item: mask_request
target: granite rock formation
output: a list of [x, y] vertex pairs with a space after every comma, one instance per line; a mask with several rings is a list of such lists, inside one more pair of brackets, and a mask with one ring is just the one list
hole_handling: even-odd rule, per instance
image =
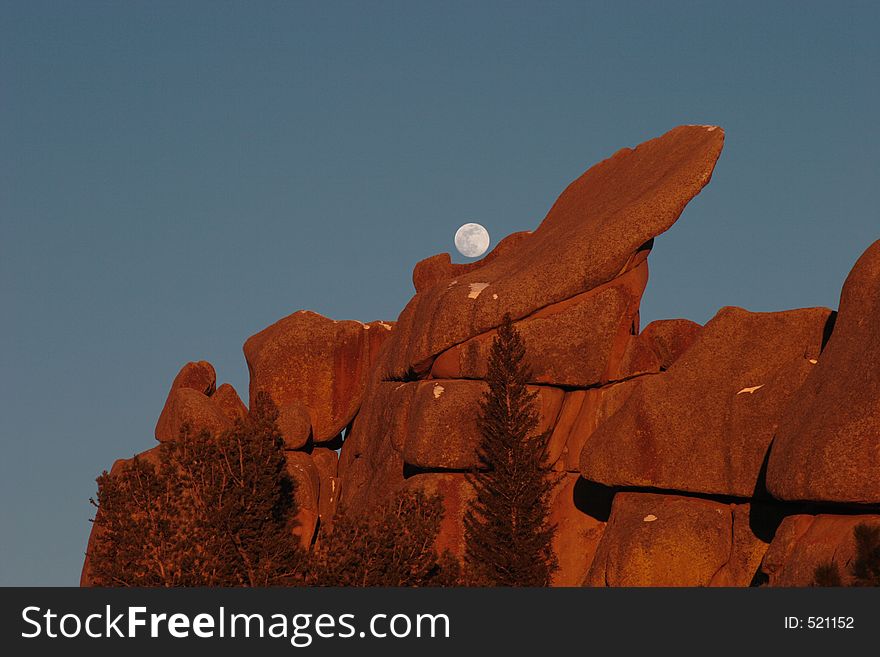
[[[880, 367], [874, 357], [880, 347], [880, 241], [864, 252], [844, 285], [839, 311], [811, 308], [765, 313], [724, 306], [705, 327], [685, 319], [659, 320], [640, 330], [639, 306], [648, 278], [648, 258], [656, 238], [672, 226], [690, 200], [710, 181], [725, 135], [715, 126], [682, 126], [635, 148], [625, 148], [593, 167], [568, 186], [535, 230], [511, 234], [480, 261], [455, 265], [446, 253], [416, 263], [412, 276], [415, 294], [395, 322], [335, 321], [307, 311], [298, 311], [252, 336], [243, 347], [250, 373], [250, 396], [267, 391], [277, 405], [300, 510], [299, 538], [308, 547], [319, 525], [331, 525], [337, 512], [359, 514], [403, 487], [440, 494], [446, 507], [437, 547], [463, 554], [463, 514], [472, 493], [467, 474], [477, 466], [477, 402], [485, 386], [487, 348], [507, 312], [525, 340], [540, 408], [541, 429], [549, 434], [547, 466], [558, 478], [550, 518], [557, 528], [554, 544], [560, 567], [552, 582], [559, 586], [810, 586], [817, 565], [830, 561], [844, 568], [852, 559], [854, 526], [880, 521]], [[222, 431], [248, 412], [230, 385], [217, 386], [213, 367], [204, 362], [186, 364], [174, 380], [156, 429], [157, 440], [172, 440], [186, 423], [195, 430]]]

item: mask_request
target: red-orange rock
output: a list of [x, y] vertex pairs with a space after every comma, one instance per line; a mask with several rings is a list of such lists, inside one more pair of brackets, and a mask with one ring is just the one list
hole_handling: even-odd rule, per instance
[[749, 505], [730, 505], [699, 498], [641, 493], [619, 492], [614, 499], [612, 511], [585, 582], [588, 586], [749, 586], [767, 548], [767, 544], [754, 535], [749, 526]]
[[449, 348], [499, 326], [507, 311], [516, 321], [548, 305], [558, 303], [605, 284], [624, 272], [641, 247], [671, 226], [687, 204], [709, 180], [723, 144], [723, 131], [713, 126], [681, 126], [634, 149], [623, 149], [590, 169], [564, 191], [538, 229], [494, 259], [475, 263], [472, 269], [454, 279], [456, 284], [430, 284], [417, 293], [402, 313], [380, 366], [384, 378], [400, 378]]
[[778, 499], [874, 504], [880, 503], [880, 371], [875, 356], [880, 352], [880, 240], [868, 248], [855, 265], [843, 286], [838, 315], [826, 347], [809, 377], [781, 418], [767, 467], [767, 488]]
[[650, 341], [640, 334], [636, 336], [628, 336], [625, 347], [616, 368], [610, 373], [609, 380], [621, 381], [645, 374], [653, 374], [661, 371], [661, 362]]
[[426, 473], [412, 476], [405, 481], [403, 488], [410, 490], [420, 490], [428, 495], [438, 494], [443, 500], [444, 508], [444, 514], [435, 544], [435, 549], [440, 553], [447, 549], [459, 558], [463, 557], [465, 548], [463, 519], [468, 504], [474, 495], [473, 488], [467, 480], [467, 475], [460, 473]]
[[604, 520], [596, 516], [591, 508], [591, 492], [587, 482], [575, 474], [565, 474], [556, 489], [552, 502], [549, 522], [556, 527], [553, 542], [553, 547], [558, 563], [558, 570], [553, 574], [551, 586], [581, 586], [588, 572], [606, 524]]
[[[584, 387], [605, 383], [617, 376], [624, 350], [633, 333], [637, 332], [639, 302], [648, 278], [646, 251], [642, 251], [637, 265], [631, 270], [606, 284], [562, 302], [550, 305], [515, 323], [526, 345], [528, 365], [532, 373], [531, 383]], [[435, 378], [457, 378], [486, 379], [489, 353], [497, 331], [492, 330], [446, 350], [434, 361], [431, 374]]]
[[660, 489], [750, 497], [755, 490], [759, 474], [781, 410], [804, 381], [819, 355], [830, 310], [818, 308], [772, 313], [753, 313], [737, 308], [723, 308], [705, 327], [694, 344], [665, 373], [638, 378], [633, 391], [621, 408], [590, 435], [581, 454], [581, 472], [586, 478], [611, 486], [653, 487]]
[[338, 501], [340, 480], [337, 476], [338, 466], [338, 456], [335, 451], [325, 448], [315, 448], [311, 455], [312, 460], [316, 467], [319, 474], [320, 483], [319, 490], [319, 514], [322, 526], [330, 524], [335, 513], [336, 507]]
[[281, 404], [278, 408], [278, 417], [276, 424], [284, 440], [285, 448], [289, 450], [295, 450], [304, 447], [312, 436], [312, 423], [310, 411], [299, 400], [293, 399]]
[[404, 467], [402, 453], [408, 419], [409, 408], [417, 387], [399, 382], [386, 382], [375, 380], [368, 387], [361, 411], [354, 420], [351, 430], [347, 432], [340, 454], [338, 472], [343, 484], [338, 504], [340, 509], [356, 513], [362, 511], [398, 490], [404, 479]]
[[638, 379], [591, 389], [567, 391], [562, 406], [548, 444], [548, 461], [557, 471], [579, 472], [580, 455], [585, 443], [594, 430], [616, 412], [631, 394]]
[[229, 383], [224, 383], [209, 397], [213, 403], [220, 411], [224, 415], [233, 422], [237, 420], [242, 420], [247, 416], [248, 410], [233, 387]]
[[183, 426], [188, 424], [193, 434], [204, 430], [215, 435], [220, 433], [232, 426], [232, 422], [210, 398], [198, 391], [190, 388], [176, 388], [170, 393], [156, 427], [155, 434], [156, 439], [161, 442], [177, 439]]
[[330, 449], [318, 447], [313, 450], [311, 454], [312, 459], [319, 472], [322, 481], [327, 478], [337, 476], [338, 468], [338, 455], [336, 451]]
[[[335, 321], [309, 311], [299, 311], [279, 321], [248, 339], [243, 347], [250, 373], [250, 399], [259, 391], [267, 391], [282, 413], [292, 402], [299, 402], [308, 409], [314, 441], [319, 443], [333, 439], [351, 422], [361, 403], [368, 376], [376, 360], [378, 351], [391, 333], [392, 325], [384, 322], [365, 324], [354, 321]], [[284, 436], [295, 443], [301, 436]]]
[[298, 536], [303, 547], [308, 548], [311, 543], [317, 527], [319, 516], [319, 505], [320, 475], [310, 455], [303, 452], [290, 451], [286, 453], [286, 465], [288, 474], [296, 483], [295, 498], [298, 506], [297, 525], [293, 533]]
[[451, 258], [449, 253], [438, 254], [425, 259], [415, 265], [412, 276], [414, 288], [419, 292], [442, 282], [449, 282], [456, 276], [464, 274], [496, 258], [531, 235], [531, 231], [523, 231], [510, 234], [499, 242], [494, 249], [478, 262], [459, 264], [451, 262]]
[[835, 565], [844, 581], [848, 580], [849, 570], [856, 553], [853, 531], [858, 524], [880, 525], [880, 515], [831, 515], [827, 514], [813, 515], [800, 514], [787, 517], [782, 521], [763, 560], [761, 569], [768, 576], [768, 585], [786, 587], [806, 587], [814, 585], [816, 568], [828, 563]]
[[[211, 395], [215, 392], [216, 384], [216, 374], [212, 365], [206, 361], [199, 361], [186, 363], [178, 373], [173, 381], [164, 405], [159, 417], [155, 431], [155, 436], [157, 440], [161, 441], [170, 439], [167, 435], [168, 428], [180, 424], [170, 415], [172, 411], [170, 406], [177, 390], [185, 389], [194, 390], [206, 397]], [[160, 432], [166, 437], [160, 439]], [[180, 404], [178, 399], [174, 404]]]
[[702, 329], [701, 324], [685, 319], [671, 319], [667, 320], [657, 320], [648, 324], [639, 336], [649, 343], [659, 359], [661, 369], [666, 370], [695, 342]]
[[[480, 465], [476, 451], [481, 439], [477, 423], [479, 411], [479, 401], [488, 387], [483, 381], [447, 380], [431, 380], [404, 384], [415, 389], [404, 428], [406, 432], [403, 441], [403, 456], [405, 463], [427, 469], [469, 470]], [[539, 395], [536, 400], [539, 414], [539, 423], [536, 434], [549, 430], [553, 425], [559, 412], [564, 394], [562, 390], [546, 386], [529, 386], [529, 390]], [[393, 439], [394, 444], [400, 443], [400, 439]]]
[[215, 392], [216, 384], [216, 375], [214, 367], [207, 361], [188, 362], [183, 366], [172, 383], [171, 390], [182, 388], [189, 388], [210, 396]]

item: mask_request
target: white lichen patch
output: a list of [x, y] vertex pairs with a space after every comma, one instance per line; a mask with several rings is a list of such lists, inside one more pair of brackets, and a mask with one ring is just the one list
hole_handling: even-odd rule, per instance
[[496, 300], [498, 299], [498, 295], [497, 294], [493, 294], [492, 297], [495, 301]]
[[644, 522], [653, 522], [657, 520], [657, 516], [653, 515], [654, 514], [650, 514], [646, 516], [643, 519]]
[[435, 399], [439, 398], [443, 393], [445, 388], [441, 385], [437, 384], [435, 384], [433, 390], [433, 394]]
[[737, 394], [742, 394], [746, 393], [750, 394], [754, 394], [758, 389], [762, 388], [764, 384], [759, 385], [750, 387], [746, 387], [740, 390]]
[[809, 359], [809, 362], [812, 364], [817, 364], [817, 359]]
[[448, 287], [451, 287], [457, 284], [459, 282], [456, 280], [452, 280], [448, 285]]
[[485, 289], [491, 284], [487, 283], [470, 283], [469, 286], [469, 291], [468, 298], [472, 299], [476, 299], [484, 289]]

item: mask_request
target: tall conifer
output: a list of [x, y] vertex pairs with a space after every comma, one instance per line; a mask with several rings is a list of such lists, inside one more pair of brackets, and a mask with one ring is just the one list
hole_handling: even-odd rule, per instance
[[468, 579], [475, 585], [522, 586], [546, 586], [558, 565], [551, 545], [555, 529], [549, 522], [550, 494], [557, 480], [544, 468], [547, 434], [535, 434], [538, 423], [536, 395], [526, 388], [531, 373], [525, 362], [526, 346], [512, 323], [510, 316], [506, 315], [493, 342], [488, 361], [487, 390], [480, 402], [479, 426], [481, 437], [478, 453], [483, 468], [468, 475], [476, 493], [465, 514], [465, 559]]

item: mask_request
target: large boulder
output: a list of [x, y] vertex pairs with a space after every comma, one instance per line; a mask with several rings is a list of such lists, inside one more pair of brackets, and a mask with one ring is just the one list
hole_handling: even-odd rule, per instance
[[193, 361], [184, 365], [174, 379], [171, 386], [171, 390], [182, 388], [187, 388], [196, 390], [207, 396], [211, 396], [215, 392], [216, 386], [216, 373], [214, 368], [210, 362], [206, 361]]
[[[617, 365], [632, 334], [637, 331], [639, 302], [648, 278], [647, 260], [642, 259], [631, 270], [608, 283], [564, 301], [550, 305], [515, 323], [527, 347], [526, 360], [532, 374], [531, 383], [583, 387], [606, 383], [619, 374]], [[491, 330], [445, 351], [433, 362], [431, 376], [435, 378], [457, 378], [486, 379], [489, 353], [497, 331]], [[647, 256], [646, 250], [641, 252], [643, 258]]]
[[[477, 422], [480, 401], [489, 386], [483, 381], [449, 380], [431, 380], [404, 384], [415, 389], [411, 402], [405, 410], [408, 420], [404, 423], [392, 423], [406, 431], [404, 438], [394, 438], [394, 443], [403, 445], [403, 458], [406, 463], [424, 469], [468, 470], [481, 465], [477, 452], [481, 437]], [[561, 389], [545, 386], [528, 386], [529, 390], [537, 395], [536, 401], [539, 417], [539, 423], [535, 431], [539, 434], [552, 428], [561, 407], [564, 394]]]
[[587, 478], [611, 486], [650, 487], [658, 489], [748, 497], [753, 496], [759, 481], [759, 476], [781, 412], [814, 367], [821, 352], [824, 334], [832, 311], [817, 308], [771, 313], [754, 313], [730, 306], [721, 310], [703, 329], [693, 345], [662, 374], [639, 378], [624, 405], [588, 437], [581, 454], [581, 473]]
[[[214, 367], [208, 361], [193, 361], [185, 364], [174, 378], [162, 410], [159, 416], [155, 430], [155, 436], [160, 442], [176, 438], [181, 423], [179, 415], [181, 405], [192, 406], [198, 406], [202, 397], [206, 399], [216, 391], [216, 375]], [[198, 416], [206, 415], [208, 424], [213, 428], [214, 424], [211, 418], [212, 414], [207, 408], [207, 403], [203, 412], [194, 411], [194, 419], [198, 422]], [[182, 397], [176, 394], [180, 390], [192, 390], [200, 395], [186, 395]]]
[[451, 347], [498, 327], [505, 313], [510, 313], [514, 320], [522, 319], [549, 305], [559, 303], [604, 285], [632, 267], [645, 244], [672, 226], [688, 202], [708, 183], [723, 144], [723, 131], [713, 126], [682, 126], [632, 149], [626, 147], [587, 171], [564, 191], [536, 230], [500, 254], [488, 256], [444, 285], [444, 275], [420, 275], [419, 290], [403, 311], [381, 363], [383, 379], [403, 379], [410, 371], [427, 372], [434, 357]]
[[749, 586], [767, 549], [767, 543], [754, 534], [750, 526], [750, 508], [748, 504], [726, 504], [702, 498], [630, 492], [619, 492], [615, 496], [610, 517], [601, 539], [585, 582], [589, 586]]
[[857, 551], [853, 531], [860, 524], [880, 526], [880, 515], [840, 515], [822, 514], [818, 515], [798, 514], [783, 519], [764, 557], [761, 568], [770, 586], [794, 587], [806, 587], [815, 585], [817, 567], [828, 564], [835, 566], [845, 583]]
[[843, 286], [838, 315], [828, 343], [812, 372], [781, 418], [767, 467], [767, 488], [778, 499], [869, 504], [880, 503], [880, 370], [876, 356], [880, 351], [880, 241], [876, 241], [860, 257]]
[[[244, 352], [250, 374], [250, 393], [251, 401], [260, 390], [269, 393], [284, 419], [286, 411], [298, 404], [307, 409], [313, 439], [317, 444], [334, 439], [353, 419], [361, 403], [369, 375], [381, 347], [391, 333], [392, 325], [385, 322], [362, 323], [355, 321], [335, 321], [309, 311], [300, 311], [282, 319], [245, 341]], [[281, 428], [290, 444], [304, 443], [300, 423], [290, 424], [281, 422]]]
[[197, 433], [205, 431], [215, 435], [221, 433], [232, 426], [233, 422], [218, 406], [213, 403], [211, 398], [196, 390], [189, 388], [178, 388], [171, 391], [158, 421], [155, 432], [156, 439], [161, 442], [174, 440], [178, 438], [183, 427], [187, 425], [192, 433]]

